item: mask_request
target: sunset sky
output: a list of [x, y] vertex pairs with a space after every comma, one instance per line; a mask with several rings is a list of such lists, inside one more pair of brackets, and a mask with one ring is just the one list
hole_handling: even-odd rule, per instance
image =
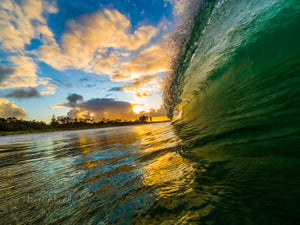
[[163, 77], [170, 69], [170, 58], [172, 51], [168, 44], [168, 34], [173, 30], [177, 20], [186, 7], [187, 1], [181, 0], [158, 0], [154, 1], [140, 0], [109, 1], [105, 0], [48, 1], [44, 0], [22, 0], [18, 1], [0, 0], [0, 117], [15, 116], [19, 118], [42, 120], [49, 121], [52, 115], [78, 116], [79, 115], [90, 118], [113, 117], [131, 118], [141, 111], [147, 111], [151, 108], [158, 110], [157, 117], [161, 115], [162, 93]]

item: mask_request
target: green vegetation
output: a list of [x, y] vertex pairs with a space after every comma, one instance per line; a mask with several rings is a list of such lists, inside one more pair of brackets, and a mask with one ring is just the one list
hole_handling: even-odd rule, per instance
[[0, 136], [7, 135], [19, 134], [30, 133], [46, 132], [59, 131], [72, 130], [89, 129], [120, 126], [125, 126], [149, 123], [150, 118], [145, 116], [141, 116], [138, 120], [132, 121], [122, 121], [118, 119], [114, 120], [104, 119], [98, 122], [86, 119], [73, 119], [66, 117], [58, 119], [53, 116], [49, 125], [42, 121], [38, 121], [32, 120], [34, 121], [19, 120], [14, 117], [10, 117], [6, 119], [4, 118], [0, 118]]

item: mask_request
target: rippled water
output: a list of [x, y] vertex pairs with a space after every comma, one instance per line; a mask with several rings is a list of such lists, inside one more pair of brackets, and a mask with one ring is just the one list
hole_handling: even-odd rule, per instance
[[105, 129], [0, 137], [0, 223], [5, 224], [162, 224], [218, 224], [222, 225], [299, 224], [300, 180], [300, 88], [300, 47], [299, 43], [300, 7], [299, 0], [237, 0], [221, 1], [202, 1], [201, 10], [195, 16], [189, 40], [173, 64], [173, 71], [165, 83], [164, 96], [171, 115], [173, 108], [181, 111], [181, 117], [174, 124], [164, 123]]
[[0, 137], [0, 202], [0, 224], [223, 224], [296, 224], [299, 218], [297, 205], [299, 197], [297, 160], [279, 155], [275, 158], [256, 151], [247, 152], [246, 145], [241, 145], [232, 152], [232, 146], [219, 151], [214, 150], [210, 145], [189, 147], [185, 140], [178, 137], [171, 123], [154, 124], [80, 131], [60, 132]]
[[192, 164], [180, 156], [176, 147], [179, 141], [173, 133], [173, 128], [167, 123], [92, 130], [22, 135], [16, 136], [0, 137], [0, 154], [1, 160], [0, 185], [1, 195], [0, 215], [2, 224], [25, 224], [29, 223], [42, 224], [56, 223], [65, 224], [81, 224], [85, 223], [96, 224], [119, 224], [138, 223], [134, 218], [148, 211], [158, 200], [164, 196], [179, 195], [178, 191], [188, 191], [193, 171]]

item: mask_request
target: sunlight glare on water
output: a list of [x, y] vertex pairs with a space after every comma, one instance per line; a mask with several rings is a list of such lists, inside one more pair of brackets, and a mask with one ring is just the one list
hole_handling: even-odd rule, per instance
[[5, 137], [0, 138], [0, 143], [1, 170], [0, 174], [1, 202], [6, 202], [0, 206], [1, 212], [5, 224], [44, 223], [59, 223], [63, 224], [78, 223], [107, 223], [128, 224], [131, 219], [144, 213], [159, 199], [165, 196], [176, 195], [176, 191], [191, 182], [192, 166], [189, 162], [181, 157], [176, 147], [179, 141], [169, 123], [158, 124], [82, 131], [58, 132], [46, 134], [33, 134]]

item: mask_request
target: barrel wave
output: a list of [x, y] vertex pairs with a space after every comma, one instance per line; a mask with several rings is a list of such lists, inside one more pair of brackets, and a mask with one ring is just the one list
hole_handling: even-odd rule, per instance
[[174, 110], [180, 111], [179, 117], [172, 122], [142, 124], [134, 126], [21, 135], [0, 137], [0, 203], [0, 224], [135, 224], [250, 225], [288, 225], [299, 224], [300, 180], [300, 38], [300, 0], [222, 0], [217, 1], [195, 0], [195, 6], [179, 28], [179, 34], [173, 35], [176, 55], [173, 60], [172, 71], [166, 78], [164, 90], [164, 102], [171, 118]]
[[288, 0], [240, 1], [206, 1], [194, 19], [194, 24], [188, 41], [173, 65], [173, 71], [164, 92], [165, 102], [171, 114], [174, 109], [182, 111], [181, 118], [174, 123], [177, 134], [183, 141], [183, 155], [198, 164], [195, 181], [195, 192], [204, 198], [211, 207], [207, 215], [201, 216], [204, 207], [191, 206], [191, 211], [195, 212], [195, 220], [204, 224], [294, 224], [298, 221], [300, 173], [299, 165], [300, 133], [300, 47], [299, 43], [300, 31], [300, 6], [299, 1]]

